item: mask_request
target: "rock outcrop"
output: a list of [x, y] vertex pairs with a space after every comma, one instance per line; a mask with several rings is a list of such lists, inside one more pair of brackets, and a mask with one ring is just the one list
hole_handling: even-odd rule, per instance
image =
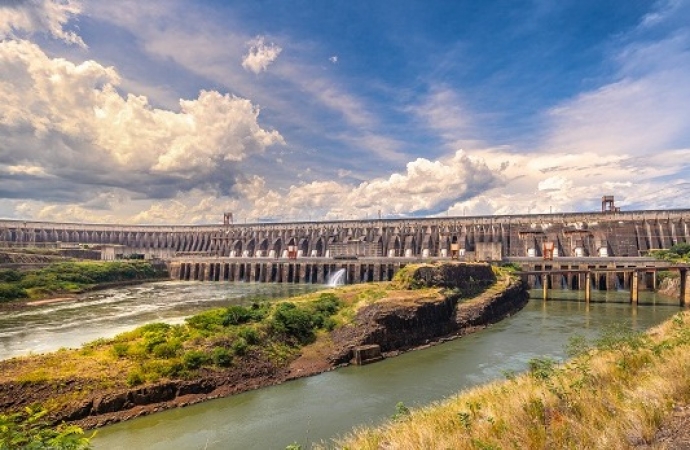
[[[495, 286], [496, 278], [490, 266], [479, 265], [445, 264], [440, 266], [423, 267], [416, 270], [408, 282], [417, 287], [437, 287], [444, 290], [443, 294], [435, 298], [422, 298], [409, 301], [396, 301], [392, 299], [364, 307], [358, 312], [353, 324], [334, 331], [332, 340], [339, 344], [337, 350], [331, 357], [333, 364], [347, 364], [352, 357], [351, 350], [356, 346], [377, 344], [384, 353], [394, 353], [463, 335], [476, 328], [496, 322], [520, 310], [527, 302], [529, 297], [526, 286], [518, 279], [505, 279], [502, 286]], [[475, 294], [479, 290], [485, 291], [467, 301], [469, 295]]]

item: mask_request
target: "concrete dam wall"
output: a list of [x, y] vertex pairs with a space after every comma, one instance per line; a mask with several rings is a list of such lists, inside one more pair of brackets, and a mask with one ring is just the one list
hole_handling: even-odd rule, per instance
[[645, 211], [468, 217], [430, 218], [253, 224], [228, 224], [189, 226], [158, 226], [60, 223], [10, 220], [0, 220], [0, 246], [87, 246], [110, 247], [108, 259], [135, 254], [166, 259], [174, 257], [281, 258], [316, 258], [346, 256], [377, 258], [398, 257], [417, 258], [450, 257], [453, 252], [465, 260], [496, 260], [515, 257], [540, 257], [547, 249], [557, 257], [628, 257], [645, 255], [649, 250], [670, 248], [675, 243], [690, 242], [690, 210]]

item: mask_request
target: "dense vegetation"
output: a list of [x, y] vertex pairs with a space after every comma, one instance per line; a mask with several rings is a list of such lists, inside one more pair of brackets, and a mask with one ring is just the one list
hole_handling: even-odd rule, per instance
[[20, 271], [9, 269], [0, 270], [0, 302], [24, 298], [40, 298], [56, 294], [75, 293], [91, 286], [107, 283], [131, 280], [150, 279], [166, 275], [147, 262], [139, 261], [118, 262], [62, 262], [54, 263], [44, 268], [32, 271]]
[[[93, 394], [175, 379], [191, 379], [231, 370], [241, 371], [248, 367], [267, 364], [284, 367], [299, 356], [319, 360], [328, 356], [332, 344], [328, 332], [334, 328], [351, 322], [359, 308], [384, 299], [395, 302], [415, 301], [442, 297], [438, 289], [408, 291], [395, 289], [390, 283], [370, 283], [370, 284], [346, 286], [333, 291], [313, 293], [277, 303], [257, 302], [248, 306], [235, 305], [211, 310], [190, 317], [182, 324], [152, 323], [121, 334], [111, 339], [100, 339], [85, 345], [80, 349], [65, 349], [42, 355], [33, 355], [0, 362], [0, 382], [38, 383], [44, 386], [54, 386], [56, 394], [44, 406], [54, 411], [90, 398]], [[79, 391], [65, 391], [61, 388], [70, 381], [79, 379]]]
[[26, 408], [24, 411], [12, 414], [0, 414], [0, 450], [44, 450], [48, 449], [63, 450], [86, 450], [91, 448], [90, 444], [91, 436], [87, 437], [81, 428], [76, 426], [63, 424], [53, 428], [44, 420], [47, 410], [40, 408]]
[[392, 421], [378, 428], [361, 429], [336, 444], [338, 448], [374, 449], [383, 448], [409, 449], [428, 448], [481, 449], [516, 448], [631, 448], [653, 443], [655, 434], [675, 405], [690, 402], [690, 384], [687, 379], [690, 368], [690, 313], [682, 312], [647, 334], [634, 332], [624, 327], [611, 327], [594, 342], [587, 342], [582, 338], [572, 339], [568, 350], [573, 359], [561, 365], [550, 359], [541, 358], [530, 361], [528, 373], [520, 376], [505, 374], [509, 380], [475, 388], [425, 408], [411, 411], [399, 403]]
[[651, 253], [657, 258], [677, 263], [682, 262], [690, 262], [690, 243], [677, 243], [667, 250], [656, 250]]
[[282, 302], [277, 304], [255, 303], [248, 307], [236, 305], [209, 311], [190, 317], [184, 324], [172, 325], [161, 323], [153, 323], [119, 335], [111, 341], [100, 341], [89, 345], [94, 349], [109, 349], [113, 356], [130, 368], [126, 378], [127, 385], [133, 386], [147, 382], [155, 382], [162, 378], [185, 378], [195, 375], [200, 368], [223, 368], [232, 366], [236, 359], [258, 352], [278, 364], [284, 363], [303, 346], [313, 342], [319, 330], [332, 330], [337, 323], [332, 316], [338, 312], [341, 305], [337, 297], [331, 293], [322, 293], [313, 302]]

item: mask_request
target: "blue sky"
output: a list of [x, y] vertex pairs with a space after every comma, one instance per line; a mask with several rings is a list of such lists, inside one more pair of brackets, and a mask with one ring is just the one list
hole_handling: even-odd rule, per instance
[[168, 223], [219, 223], [224, 211], [232, 211], [238, 221], [334, 219], [436, 215], [511, 214], [597, 210], [602, 195], [613, 194], [623, 209], [687, 208], [690, 181], [690, 0], [638, 1], [359, 1], [337, 2], [285, 1], [148, 1], [0, 0], [0, 125], [0, 217], [95, 222]]

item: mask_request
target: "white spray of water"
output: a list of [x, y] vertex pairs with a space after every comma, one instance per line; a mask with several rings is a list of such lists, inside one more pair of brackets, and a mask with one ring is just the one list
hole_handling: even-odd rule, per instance
[[346, 270], [344, 269], [339, 269], [339, 270], [335, 272], [330, 275], [327, 284], [328, 286], [333, 287], [341, 285], [344, 285], [346, 280]]

